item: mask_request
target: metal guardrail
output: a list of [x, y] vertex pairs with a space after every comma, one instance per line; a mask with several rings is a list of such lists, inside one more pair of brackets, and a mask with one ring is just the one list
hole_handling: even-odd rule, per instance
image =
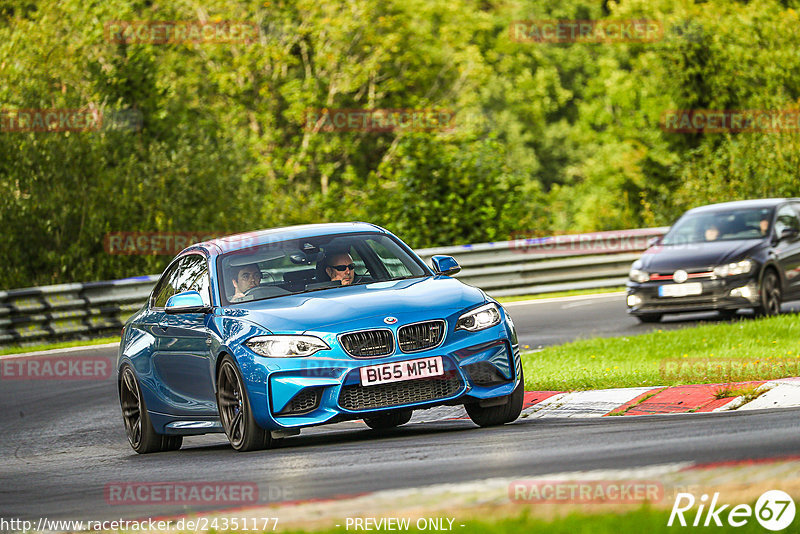
[[[510, 241], [421, 249], [416, 251], [428, 264], [433, 254], [453, 255], [463, 268], [457, 277], [464, 282], [481, 288], [494, 297], [533, 294], [574, 289], [591, 289], [624, 285], [631, 262], [638, 258], [650, 239], [665, 234], [667, 227], [532, 238], [523, 237]], [[119, 331], [127, 318], [142, 306], [157, 280], [157, 274], [115, 281], [68, 284], [0, 291], [0, 344], [19, 343], [81, 335], [92, 336]]]
[[145, 302], [159, 276], [154, 275], [114, 281], [68, 284], [0, 291], [0, 344], [17, 343], [33, 340], [55, 339], [82, 334], [91, 336], [120, 330], [125, 320]]
[[524, 295], [576, 289], [590, 289], [620, 286], [625, 284], [631, 263], [640, 257], [651, 239], [665, 234], [669, 227], [643, 229], [518, 239], [509, 241], [416, 250], [427, 263], [434, 254], [453, 255], [462, 267], [462, 272], [456, 275], [460, 280], [483, 289], [493, 297]]

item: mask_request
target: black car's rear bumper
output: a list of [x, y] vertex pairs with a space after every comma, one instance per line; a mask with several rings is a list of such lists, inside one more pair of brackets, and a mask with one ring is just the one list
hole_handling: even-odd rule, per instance
[[691, 280], [702, 284], [702, 293], [698, 295], [675, 297], [659, 296], [659, 287], [674, 284], [674, 281], [654, 281], [642, 283], [628, 282], [627, 287], [627, 295], [628, 313], [635, 316], [670, 313], [682, 313], [721, 310], [732, 310], [757, 306], [759, 291], [757, 280], [754, 276], [737, 276], [729, 278]]

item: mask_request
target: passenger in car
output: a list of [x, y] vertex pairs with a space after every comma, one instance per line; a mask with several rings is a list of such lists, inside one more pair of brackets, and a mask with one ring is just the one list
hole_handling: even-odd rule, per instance
[[769, 226], [769, 222], [768, 218], [765, 217], [760, 221], [759, 226], [760, 232], [762, 236], [766, 236]]
[[235, 290], [234, 294], [230, 299], [231, 302], [241, 302], [245, 297], [245, 293], [250, 289], [257, 286], [261, 283], [262, 274], [257, 264], [249, 264], [233, 268], [231, 273], [233, 286]]
[[720, 232], [718, 228], [715, 224], [711, 224], [705, 231], [705, 241], [714, 241], [718, 239]]

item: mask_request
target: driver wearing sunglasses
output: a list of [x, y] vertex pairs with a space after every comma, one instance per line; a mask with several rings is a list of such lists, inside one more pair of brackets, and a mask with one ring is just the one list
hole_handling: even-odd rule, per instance
[[340, 280], [342, 285], [349, 285], [353, 283], [355, 278], [355, 266], [351, 257], [348, 253], [340, 253], [334, 255], [327, 259], [326, 264], [326, 271], [331, 281]]

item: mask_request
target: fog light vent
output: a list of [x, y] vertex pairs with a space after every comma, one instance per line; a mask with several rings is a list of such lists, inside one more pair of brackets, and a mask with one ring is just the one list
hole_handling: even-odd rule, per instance
[[628, 307], [634, 307], [640, 305], [642, 302], [642, 298], [635, 294], [631, 294], [627, 296], [627, 303]]

